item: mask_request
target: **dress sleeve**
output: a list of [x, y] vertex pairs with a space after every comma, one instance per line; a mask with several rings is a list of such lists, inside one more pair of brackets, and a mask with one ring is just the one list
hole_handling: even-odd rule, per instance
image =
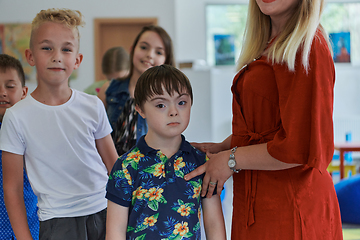
[[309, 58], [309, 69], [307, 73], [301, 63], [301, 55], [298, 54], [294, 72], [289, 71], [285, 65], [274, 65], [275, 76], [279, 94], [279, 103], [281, 122], [280, 130], [277, 132], [272, 141], [268, 142], [267, 148], [270, 155], [279, 160], [288, 163], [297, 163], [306, 165], [325, 171], [332, 158], [334, 149], [333, 138], [333, 123], [332, 119], [333, 111], [333, 106], [335, 74], [334, 66], [332, 58], [326, 42], [321, 34], [317, 34], [313, 41]]

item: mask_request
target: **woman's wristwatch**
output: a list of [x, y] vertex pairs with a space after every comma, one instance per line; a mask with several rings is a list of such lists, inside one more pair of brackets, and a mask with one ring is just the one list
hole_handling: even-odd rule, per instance
[[235, 155], [234, 155], [236, 151], [237, 147], [235, 147], [231, 149], [231, 153], [229, 157], [228, 164], [229, 168], [236, 173], [238, 173], [240, 169], [236, 169], [235, 166], [236, 166]]

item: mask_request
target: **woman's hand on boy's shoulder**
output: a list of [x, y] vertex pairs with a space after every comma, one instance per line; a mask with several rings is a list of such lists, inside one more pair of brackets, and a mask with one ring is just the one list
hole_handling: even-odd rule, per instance
[[185, 175], [184, 178], [187, 181], [195, 177], [205, 173], [203, 180], [202, 188], [201, 192], [201, 196], [211, 198], [216, 187], [217, 190], [217, 196], [221, 194], [223, 187], [226, 181], [231, 177], [234, 172], [228, 167], [228, 163], [229, 155], [228, 151], [224, 151], [214, 154], [207, 152], [206, 153], [209, 159], [206, 163], [200, 166], [188, 174]]

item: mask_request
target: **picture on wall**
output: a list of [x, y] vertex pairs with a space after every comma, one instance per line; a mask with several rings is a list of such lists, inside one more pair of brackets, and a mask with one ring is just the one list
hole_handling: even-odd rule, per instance
[[24, 69], [25, 75], [26, 80], [31, 80], [35, 81], [36, 74], [36, 70], [27, 63], [25, 56], [25, 51], [29, 46], [30, 37], [31, 29], [31, 24], [26, 23], [24, 24], [20, 24], [0, 24], [0, 53], [4, 53], [14, 57], [18, 59], [21, 63]]
[[350, 63], [351, 61], [351, 51], [350, 32], [339, 32], [337, 33], [330, 33], [330, 38], [333, 49], [333, 56], [334, 62], [341, 62]]
[[214, 35], [215, 51], [215, 64], [218, 65], [234, 65], [235, 63], [235, 52], [234, 39], [234, 35]]

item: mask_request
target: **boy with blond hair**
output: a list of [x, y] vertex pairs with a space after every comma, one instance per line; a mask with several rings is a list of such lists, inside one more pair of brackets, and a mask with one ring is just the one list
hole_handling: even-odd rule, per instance
[[24, 161], [29, 176], [29, 180], [38, 199], [38, 215], [40, 222], [40, 234], [39, 239], [104, 239], [106, 212], [105, 187], [107, 180], [107, 175], [118, 157], [110, 135], [111, 129], [103, 104], [98, 98], [70, 88], [68, 80], [72, 72], [80, 66], [83, 56], [79, 51], [79, 35], [78, 26], [83, 25], [82, 14], [78, 11], [74, 11], [66, 9], [49, 9], [40, 11], [33, 20], [30, 47], [25, 53], [28, 64], [36, 67], [38, 86], [28, 97], [6, 111], [0, 135], [0, 147], [3, 153], [4, 189], [6, 205], [11, 223], [17, 239], [32, 239], [29, 230], [26, 220], [26, 214], [22, 193], [22, 170]]
[[202, 180], [202, 175], [188, 182], [184, 180], [183, 176], [206, 162], [206, 155], [193, 147], [185, 139], [182, 133], [188, 125], [193, 98], [191, 85], [188, 79], [181, 71], [169, 65], [161, 65], [146, 70], [138, 80], [135, 90], [135, 108], [143, 118], [147, 120], [148, 128], [148, 133], [140, 138], [136, 146], [120, 157], [115, 164], [109, 177], [106, 197], [108, 201], [107, 240], [144, 239], [193, 239], [201, 239], [200, 224], [200, 212], [203, 207], [204, 225], [207, 240], [226, 240], [224, 220], [219, 195], [201, 199], [200, 195]]
[[[0, 54], [0, 129], [1, 127], [1, 123], [6, 110], [27, 96], [28, 88], [25, 84], [25, 75], [21, 64], [19, 60], [6, 54]], [[23, 177], [24, 181], [23, 194], [29, 228], [32, 236], [34, 240], [38, 240], [39, 230], [39, 221], [37, 217], [37, 199], [31, 188], [25, 169], [23, 169]], [[4, 199], [3, 182], [2, 163], [1, 156], [2, 154], [0, 149], [0, 220], [1, 224], [0, 235], [0, 239], [14, 239], [15, 236], [6, 210]]]

